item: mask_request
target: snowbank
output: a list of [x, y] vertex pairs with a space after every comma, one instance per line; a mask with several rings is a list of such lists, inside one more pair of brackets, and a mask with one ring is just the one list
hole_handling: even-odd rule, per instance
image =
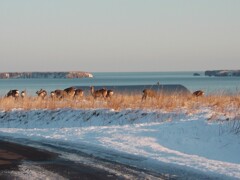
[[[127, 109], [121, 111], [117, 111], [105, 109], [79, 110], [69, 109], [47, 110], [32, 110], [28, 111], [20, 110], [4, 111], [0, 112], [0, 135], [37, 140], [41, 141], [46, 140], [54, 140], [76, 144], [81, 144], [85, 143], [97, 148], [104, 148], [113, 151], [131, 154], [143, 157], [142, 162], [142, 166], [158, 171], [158, 164], [164, 163], [176, 165], [188, 169], [192, 169], [204, 173], [217, 175], [215, 177], [234, 178], [240, 178], [240, 139], [238, 134], [234, 134], [232, 130], [232, 121], [207, 121], [213, 116], [212, 110], [205, 108], [194, 114], [189, 114], [182, 110], [171, 112], [158, 111], [136, 110]], [[224, 117], [221, 119], [228, 119]]]

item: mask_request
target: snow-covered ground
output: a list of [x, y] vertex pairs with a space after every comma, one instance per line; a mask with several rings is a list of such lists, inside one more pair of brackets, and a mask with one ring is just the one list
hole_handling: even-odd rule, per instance
[[[146, 169], [150, 169], [156, 172], [164, 170], [158, 167], [168, 166], [172, 168], [176, 167], [200, 173], [212, 175], [217, 178], [230, 179], [240, 179], [240, 133], [236, 134], [233, 130], [233, 126], [240, 122], [240, 119], [235, 120], [225, 120], [229, 118], [221, 115], [218, 119], [214, 112], [208, 108], [200, 108], [197, 113], [191, 114], [181, 109], [171, 112], [166, 112], [159, 110], [136, 110], [128, 109], [119, 111], [104, 109], [78, 110], [70, 109], [46, 110], [31, 110], [27, 111], [21, 110], [4, 111], [0, 112], [0, 136], [6, 136], [16, 138], [25, 138], [36, 141], [60, 142], [72, 144], [72, 148], [82, 145], [87, 145], [86, 153], [94, 153], [93, 149], [99, 149], [120, 154], [126, 154], [130, 157], [138, 157], [141, 161], [136, 162], [137, 166]], [[107, 158], [105, 154], [100, 153], [96, 156]], [[214, 116], [216, 120], [207, 120]], [[116, 161], [125, 161], [120, 158]]]

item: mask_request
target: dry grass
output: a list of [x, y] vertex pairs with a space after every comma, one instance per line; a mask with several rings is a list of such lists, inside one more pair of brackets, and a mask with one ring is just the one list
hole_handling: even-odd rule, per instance
[[20, 108], [25, 110], [34, 109], [46, 109], [69, 108], [79, 109], [102, 108], [106, 108], [118, 110], [129, 108], [134, 109], [159, 109], [167, 111], [172, 111], [179, 108], [184, 109], [190, 113], [193, 113], [197, 111], [202, 107], [208, 107], [217, 112], [225, 114], [234, 113], [236, 117], [240, 117], [240, 95], [225, 95], [221, 94], [198, 97], [176, 94], [166, 95], [168, 94], [161, 94], [156, 98], [148, 99], [145, 101], [141, 101], [142, 94], [116, 94], [110, 99], [105, 100], [103, 99], [93, 99], [92, 96], [87, 96], [80, 100], [72, 100], [68, 99], [62, 100], [53, 100], [49, 98], [42, 100], [36, 97], [27, 97], [24, 99], [20, 98], [16, 100], [13, 98], [0, 98], [0, 109], [7, 111], [16, 108]]
[[27, 97], [24, 99], [4, 98], [0, 98], [0, 110], [8, 111], [14, 109], [21, 109], [25, 110], [38, 109], [50, 109], [52, 110], [62, 108], [85, 109], [101, 108], [110, 109], [120, 110], [129, 108], [134, 109], [159, 110], [170, 112], [177, 110], [182, 110], [189, 114], [193, 114], [203, 110], [205, 108], [210, 109], [212, 116], [207, 120], [233, 120], [234, 124], [232, 126], [232, 132], [239, 134], [240, 132], [240, 94], [230, 95], [226, 95], [221, 93], [217, 94], [200, 97], [196, 97], [189, 95], [172, 94], [170, 95], [165, 94], [161, 94], [155, 98], [148, 98], [144, 101], [142, 101], [142, 94], [116, 94], [110, 99], [95, 99], [91, 96], [86, 96], [82, 99], [78, 100], [72, 100], [68, 99], [62, 100], [53, 100], [50, 98], [43, 100], [36, 97]]

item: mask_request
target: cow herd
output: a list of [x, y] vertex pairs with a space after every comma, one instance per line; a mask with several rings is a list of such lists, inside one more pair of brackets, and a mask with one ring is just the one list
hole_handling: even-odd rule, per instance
[[[84, 92], [82, 89], [71, 87], [70, 87], [63, 90], [58, 89], [50, 92], [50, 98], [53, 100], [72, 99], [77, 100], [83, 98], [84, 94]], [[94, 99], [100, 98], [107, 99], [111, 99], [114, 93], [114, 91], [112, 90], [107, 90], [106, 88], [102, 88], [97, 90], [96, 91], [92, 85], [90, 88], [90, 93]], [[16, 99], [20, 98], [19, 97], [23, 98], [26, 97], [26, 90], [19, 92], [19, 91], [15, 89], [16, 90], [11, 90], [7, 93], [6, 97], [12, 97]], [[143, 90], [142, 101], [147, 99], [148, 98], [156, 98], [158, 93], [155, 91], [151, 89], [145, 89]], [[44, 100], [47, 96], [48, 94], [46, 90], [40, 89], [40, 90], [36, 92], [38, 98]], [[199, 90], [192, 93], [192, 95], [196, 97], [199, 97], [204, 95], [204, 92], [201, 90]]]

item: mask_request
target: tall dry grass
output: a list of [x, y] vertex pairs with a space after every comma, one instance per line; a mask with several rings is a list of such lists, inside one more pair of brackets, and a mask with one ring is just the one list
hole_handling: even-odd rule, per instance
[[22, 109], [26, 110], [35, 109], [50, 109], [67, 108], [82, 109], [101, 108], [105, 108], [119, 110], [128, 108], [135, 109], [159, 109], [167, 111], [172, 111], [176, 109], [183, 109], [190, 113], [193, 113], [200, 110], [204, 107], [210, 108], [215, 112], [225, 114], [232, 114], [233, 116], [240, 117], [240, 94], [232, 95], [216, 94], [200, 97], [195, 97], [190, 95], [172, 94], [160, 94], [155, 98], [148, 98], [144, 101], [141, 100], [142, 94], [128, 94], [116, 94], [110, 99], [105, 100], [100, 98], [95, 100], [92, 96], [85, 96], [83, 99], [77, 100], [66, 99], [62, 100], [52, 100], [51, 98], [47, 98], [43, 100], [36, 97], [26, 97], [23, 99], [19, 98], [17, 99], [4, 97], [0, 98], [0, 109], [6, 111], [14, 109]]
[[208, 120], [233, 120], [232, 130], [231, 131], [239, 135], [240, 131], [240, 94], [230, 95], [220, 93], [201, 97], [195, 97], [191, 95], [171, 94], [160, 94], [154, 98], [148, 98], [144, 101], [142, 101], [142, 94], [116, 94], [110, 99], [95, 99], [91, 96], [86, 96], [82, 99], [76, 100], [67, 99], [61, 100], [52, 100], [51, 98], [47, 98], [43, 100], [36, 97], [27, 97], [23, 99], [19, 98], [17, 99], [4, 97], [0, 98], [0, 110], [9, 111], [15, 109], [31, 110], [34, 109], [48, 109], [52, 110], [62, 108], [85, 109], [102, 108], [120, 110], [129, 108], [134, 109], [157, 110], [161, 110], [169, 112], [176, 110], [184, 112], [190, 114], [201, 112], [204, 108], [211, 109], [211, 115]]

